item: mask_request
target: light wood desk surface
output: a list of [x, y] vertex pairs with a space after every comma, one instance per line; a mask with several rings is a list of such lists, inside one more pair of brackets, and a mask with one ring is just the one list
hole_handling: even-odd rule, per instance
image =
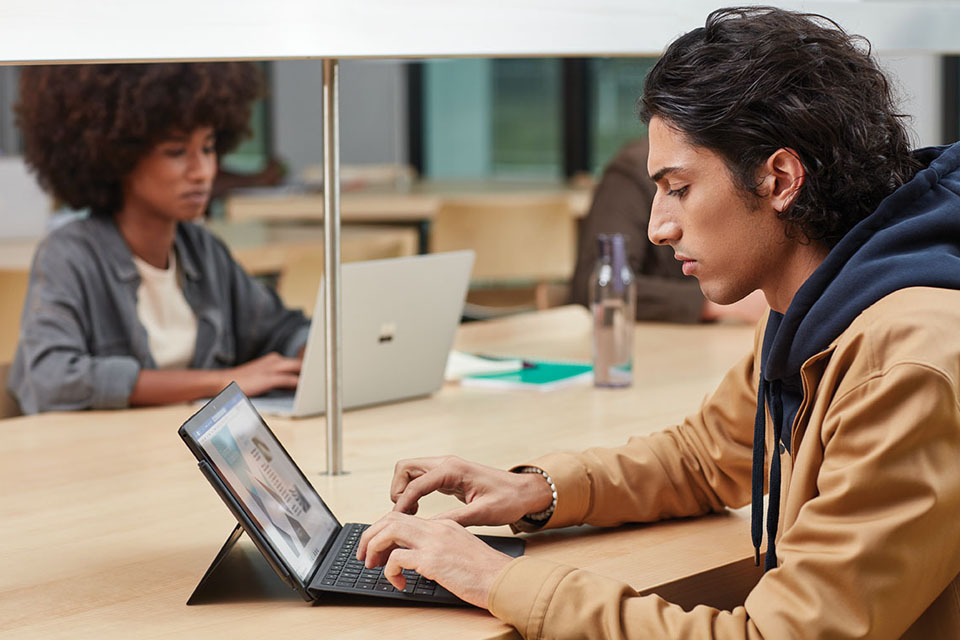
[[[195, 408], [181, 405], [162, 408], [107, 412], [55, 413], [0, 421], [4, 453], [0, 481], [0, 636], [21, 638], [298, 637], [511, 637], [512, 630], [479, 609], [307, 604], [291, 592], [290, 599], [186, 607], [184, 603], [235, 522], [199, 471], [175, 431]], [[341, 522], [371, 522], [391, 508], [387, 491], [396, 458], [452, 453], [504, 468], [550, 450], [621, 444], [627, 437], [672, 424], [697, 405], [723, 374], [752, 344], [752, 329], [740, 326], [687, 327], [649, 324], [637, 326], [635, 386], [627, 390], [602, 390], [583, 385], [547, 393], [494, 391], [448, 385], [432, 397], [348, 412], [344, 416], [344, 462], [348, 476], [322, 476], [324, 453], [323, 419], [267, 420]], [[529, 536], [527, 553], [594, 570], [643, 589], [699, 573], [752, 554], [746, 515], [738, 512], [707, 518], [604, 530], [578, 528]], [[584, 309], [571, 307], [460, 328], [456, 347], [485, 353], [589, 359], [590, 320]], [[425, 500], [420, 513], [429, 515], [453, 506], [453, 498], [433, 495]]]
[[[491, 207], [503, 202], [520, 203], [559, 195], [567, 198], [572, 219], [582, 217], [588, 210], [592, 194], [592, 188], [575, 187], [555, 182], [487, 181], [420, 181], [400, 186], [386, 185], [368, 186], [355, 190], [344, 190], [341, 195], [341, 219], [345, 222], [377, 222], [420, 223], [434, 218], [444, 199], [475, 200], [490, 203]], [[225, 199], [226, 217], [231, 220], [319, 220], [323, 218], [323, 192], [280, 188], [276, 189], [260, 189], [234, 192]]]
[[11, 270], [20, 270], [29, 271], [36, 248], [40, 241], [40, 238], [16, 238], [12, 239], [0, 239], [0, 269]]

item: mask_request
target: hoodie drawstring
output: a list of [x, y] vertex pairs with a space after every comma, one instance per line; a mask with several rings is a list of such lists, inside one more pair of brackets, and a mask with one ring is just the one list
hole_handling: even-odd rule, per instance
[[781, 469], [779, 450], [783, 426], [783, 409], [780, 380], [773, 380], [769, 384], [761, 374], [758, 389], [758, 398], [754, 429], [752, 476], [751, 533], [755, 554], [755, 565], [760, 566], [760, 548], [762, 541], [763, 507], [763, 470], [765, 454], [765, 413], [767, 388], [771, 390], [772, 402], [771, 411], [774, 429], [774, 447], [771, 459], [769, 486], [769, 507], [767, 515], [767, 526], [768, 542], [765, 557], [765, 572], [777, 567], [777, 562], [775, 541], [779, 522]]
[[758, 389], [757, 409], [755, 418], [753, 444], [752, 475], [751, 530], [752, 541], [755, 551], [755, 566], [760, 566], [760, 549], [762, 541], [763, 501], [763, 472], [765, 452], [765, 395], [767, 383], [761, 374]]

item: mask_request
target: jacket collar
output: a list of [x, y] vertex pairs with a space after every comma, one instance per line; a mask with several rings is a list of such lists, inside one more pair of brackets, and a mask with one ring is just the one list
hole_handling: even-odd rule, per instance
[[178, 263], [185, 277], [193, 281], [197, 281], [201, 280], [202, 273], [199, 265], [197, 262], [195, 252], [190, 250], [191, 244], [187, 232], [187, 225], [192, 223], [179, 223], [175, 237], [174, 244], [177, 254]]
[[96, 249], [105, 255], [116, 277], [123, 282], [129, 282], [139, 279], [139, 274], [133, 261], [132, 253], [124, 240], [112, 218], [108, 216], [91, 214], [87, 219], [87, 225], [93, 240]]
[[[112, 217], [92, 215], [86, 220], [96, 247], [106, 255], [117, 279], [127, 282], [138, 280], [140, 276], [134, 263], [132, 253], [119, 231]], [[186, 236], [184, 224], [180, 223], [174, 241], [178, 263], [186, 277], [195, 281], [201, 279], [201, 272], [193, 252], [189, 250], [189, 240]]]

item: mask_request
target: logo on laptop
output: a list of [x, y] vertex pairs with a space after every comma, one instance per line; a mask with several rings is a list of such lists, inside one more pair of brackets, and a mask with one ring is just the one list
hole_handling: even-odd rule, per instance
[[396, 332], [396, 323], [385, 323], [381, 325], [378, 342], [382, 344], [392, 342]]

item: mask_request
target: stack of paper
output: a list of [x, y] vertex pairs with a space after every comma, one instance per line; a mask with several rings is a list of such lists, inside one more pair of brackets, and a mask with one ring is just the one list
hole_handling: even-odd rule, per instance
[[521, 359], [505, 359], [486, 357], [455, 351], [450, 352], [445, 371], [445, 380], [450, 381], [460, 380], [465, 376], [502, 373], [518, 371], [525, 365]]

